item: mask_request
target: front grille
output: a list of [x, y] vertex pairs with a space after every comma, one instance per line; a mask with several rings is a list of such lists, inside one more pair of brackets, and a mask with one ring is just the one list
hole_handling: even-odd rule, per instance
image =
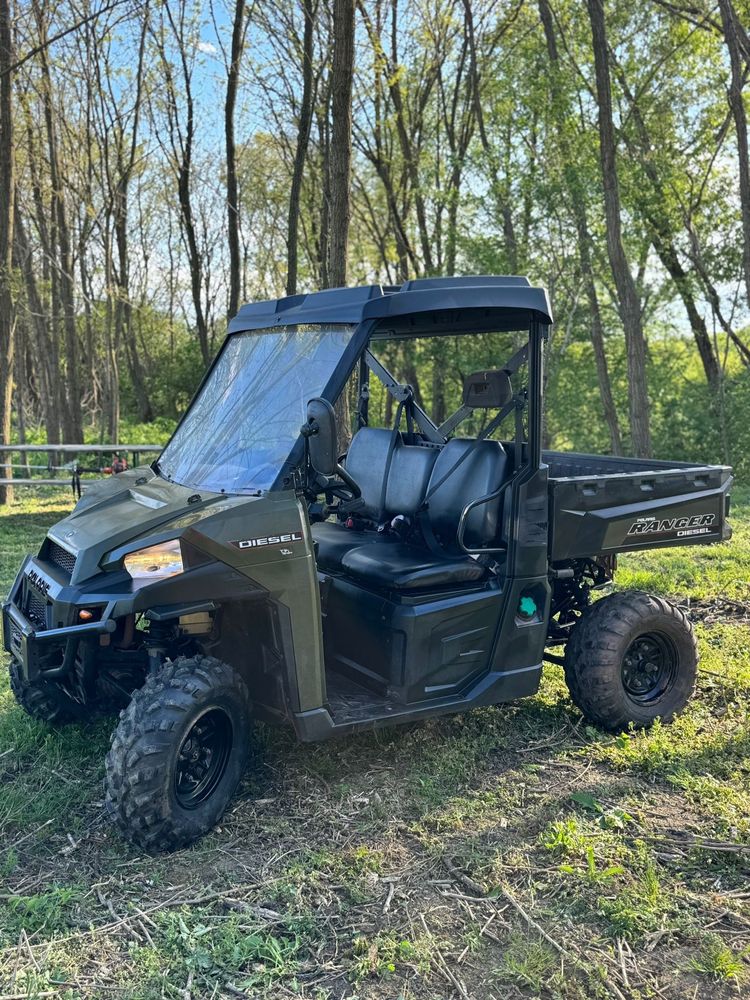
[[66, 550], [54, 541], [50, 540], [48, 549], [47, 558], [53, 563], [69, 574], [72, 574], [76, 563], [76, 556]]
[[27, 592], [26, 607], [25, 612], [28, 619], [36, 625], [46, 629], [47, 623], [47, 597], [39, 591], [34, 586], [28, 585]]
[[21, 644], [21, 640], [22, 636], [21, 631], [15, 623], [11, 621], [10, 624], [10, 641], [12, 649], [18, 649]]

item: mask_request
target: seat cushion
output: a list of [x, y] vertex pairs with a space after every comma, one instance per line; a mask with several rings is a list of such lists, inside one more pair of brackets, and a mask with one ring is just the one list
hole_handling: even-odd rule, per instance
[[376, 533], [372, 531], [363, 531], [346, 528], [343, 524], [329, 521], [312, 524], [312, 536], [317, 548], [316, 556], [318, 567], [323, 570], [334, 571], [340, 569], [343, 556], [351, 549], [373, 541]]
[[341, 561], [341, 568], [349, 576], [364, 584], [396, 590], [410, 590], [469, 583], [483, 579], [487, 573], [486, 568], [470, 557], [439, 559], [426, 550], [399, 542], [384, 544], [377, 542], [348, 549]]

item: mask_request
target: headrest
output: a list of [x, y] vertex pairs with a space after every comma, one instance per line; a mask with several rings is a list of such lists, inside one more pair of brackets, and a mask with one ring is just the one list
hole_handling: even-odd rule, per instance
[[490, 408], [499, 409], [512, 399], [512, 388], [509, 374], [504, 370], [490, 370], [472, 373], [464, 381], [463, 405], [472, 408]]

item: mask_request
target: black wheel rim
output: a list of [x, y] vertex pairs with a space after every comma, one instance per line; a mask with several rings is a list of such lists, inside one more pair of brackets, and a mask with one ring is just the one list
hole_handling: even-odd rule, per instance
[[630, 699], [641, 704], [653, 702], [661, 698], [671, 686], [677, 673], [677, 655], [674, 645], [669, 637], [661, 633], [645, 633], [634, 640], [627, 649], [622, 664], [621, 673], [623, 685]]
[[185, 809], [196, 809], [212, 795], [221, 781], [226, 770], [233, 742], [232, 723], [226, 712], [217, 707], [205, 712], [193, 725], [183, 739], [178, 752], [174, 778], [174, 788], [177, 801]]

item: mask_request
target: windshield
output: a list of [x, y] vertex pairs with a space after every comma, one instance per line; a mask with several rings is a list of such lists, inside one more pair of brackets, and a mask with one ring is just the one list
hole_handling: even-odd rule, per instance
[[202, 388], [159, 459], [160, 474], [183, 485], [217, 491], [237, 492], [270, 488], [289, 456], [305, 420], [307, 400], [322, 393], [353, 334], [355, 326], [309, 324], [256, 330], [230, 336]]

